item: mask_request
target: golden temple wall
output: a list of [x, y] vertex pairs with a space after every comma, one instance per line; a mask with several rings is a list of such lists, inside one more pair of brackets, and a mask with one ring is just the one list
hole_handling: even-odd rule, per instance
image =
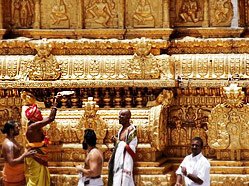
[[[107, 178], [107, 163], [111, 153], [112, 144], [109, 138], [117, 132], [119, 126], [117, 118], [119, 109], [131, 108], [133, 124], [137, 125], [139, 142], [135, 172], [136, 185], [173, 185], [175, 178], [174, 171], [184, 156], [190, 152], [189, 143], [192, 136], [201, 136], [204, 140], [204, 153], [210, 160], [212, 167], [211, 171], [212, 185], [248, 185], [249, 159], [249, 150], [243, 145], [248, 137], [248, 127], [246, 110], [249, 96], [248, 82], [249, 76], [249, 55], [248, 43], [249, 5], [247, 0], [136, 0], [132, 1], [118, 0], [52, 0], [0, 0], [0, 38], [0, 60], [0, 127], [9, 119], [21, 120], [21, 106], [20, 91], [29, 90], [46, 106], [42, 108], [43, 115], [48, 115], [52, 97], [60, 90], [74, 90], [75, 94], [69, 97], [64, 97], [59, 104], [58, 114], [54, 123], [46, 129], [51, 139], [49, 168], [52, 176], [52, 185], [76, 185], [78, 178], [73, 165], [84, 162], [85, 156], [80, 144], [83, 129], [87, 127], [95, 127], [100, 138], [98, 145], [104, 152], [105, 161], [103, 175], [106, 184]], [[241, 108], [232, 108], [236, 121], [231, 119], [230, 112], [225, 109], [228, 101], [222, 88], [236, 82], [245, 94]], [[91, 96], [99, 107], [92, 120], [88, 116], [84, 106], [88, 101]], [[213, 124], [221, 121], [218, 116], [224, 114], [216, 109], [221, 107], [223, 112], [229, 112], [228, 116], [220, 126]], [[242, 120], [238, 119], [238, 114], [243, 114]], [[239, 138], [235, 142], [229, 139], [235, 137]], [[220, 129], [225, 125], [230, 129]], [[217, 130], [217, 134], [208, 133]], [[5, 137], [0, 133], [0, 140]], [[237, 132], [235, 136], [232, 129]], [[22, 141], [22, 136], [17, 140]]]

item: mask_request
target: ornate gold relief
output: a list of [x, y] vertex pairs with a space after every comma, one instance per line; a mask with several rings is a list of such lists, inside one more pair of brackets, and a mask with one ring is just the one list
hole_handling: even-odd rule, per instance
[[242, 91], [242, 87], [238, 87], [237, 84], [232, 84], [228, 87], [224, 87], [224, 91], [226, 100], [223, 104], [220, 104], [213, 108], [209, 117], [208, 126], [208, 143], [210, 147], [218, 150], [222, 150], [227, 149], [231, 150], [230, 157], [233, 161], [235, 159], [240, 160], [241, 156], [241, 149], [249, 149], [248, 143], [246, 142], [249, 136], [248, 130], [249, 128], [249, 122], [248, 124], [249, 117], [247, 113], [249, 112], [249, 105], [243, 103], [244, 96], [244, 92]]
[[[93, 98], [88, 98], [88, 101], [84, 103], [84, 105], [83, 107], [85, 112], [84, 113], [84, 114], [80, 120], [79, 123], [80, 128], [82, 128], [82, 130], [89, 128], [94, 130], [96, 132], [96, 136], [98, 136], [97, 141], [98, 144], [103, 144], [103, 141], [106, 136], [107, 130], [107, 125], [106, 123], [100, 116], [97, 112], [99, 110], [99, 106], [93, 101]], [[82, 131], [82, 135], [83, 137], [83, 133]]]
[[85, 20], [85, 27], [88, 28], [117, 28], [118, 26], [118, 16], [121, 16], [121, 14], [118, 14], [118, 1], [114, 0], [108, 1], [100, 0], [96, 0], [98, 1], [86, 1], [85, 10], [86, 19]]
[[61, 75], [61, 70], [59, 66], [59, 64], [56, 59], [51, 53], [52, 47], [53, 46], [44, 40], [42, 40], [42, 41], [36, 44], [35, 45], [35, 49], [37, 50], [37, 54], [35, 55], [34, 59], [28, 66], [29, 69], [28, 76], [30, 80], [54, 80], [58, 79]]
[[135, 11], [133, 17], [133, 27], [155, 27], [155, 19], [152, 13], [151, 5], [149, 0], [138, 0], [138, 3], [135, 9]]
[[173, 55], [172, 59], [175, 63], [175, 73], [182, 76], [182, 78], [191, 79], [228, 79], [228, 77], [238, 74], [240, 79], [245, 79], [249, 78], [249, 75], [247, 71], [248, 61], [248, 54], [228, 54], [224, 56], [223, 54], [197, 54], [195, 55]]
[[157, 99], [157, 102], [160, 104], [157, 106], [155, 106], [150, 109], [150, 124], [151, 136], [150, 136], [152, 140], [151, 145], [159, 151], [163, 151], [167, 144], [167, 132], [166, 127], [164, 121], [164, 119], [167, 119], [166, 115], [167, 111], [167, 109], [165, 108], [169, 107], [172, 101], [173, 97], [173, 92], [168, 90], [163, 90], [160, 94]]
[[233, 6], [231, 2], [231, 0], [211, 0], [210, 3], [210, 22], [211, 26], [229, 26], [231, 25], [231, 21], [233, 16]]
[[201, 1], [195, 0], [175, 0], [175, 6], [174, 8], [176, 9], [175, 14], [176, 14], [175, 19], [173, 24], [176, 26], [201, 26], [204, 19], [204, 0], [199, 0]]
[[33, 0], [13, 0], [11, 3], [11, 25], [15, 28], [30, 28], [33, 26], [35, 15], [35, 5]]
[[[55, 29], [59, 29], [82, 28], [82, 20], [81, 16], [82, 12], [81, 7], [81, 1], [79, 0], [70, 0], [72, 1], [64, 0], [55, 0], [53, 1], [45, 0], [41, 3], [38, 3], [38, 7], [40, 7], [40, 18], [39, 23], [41, 28], [44, 29], [52, 28]], [[50, 31], [51, 34], [51, 30], [50, 29], [48, 33], [46, 30], [44, 34], [49, 34]], [[59, 31], [53, 30], [58, 33], [61, 35], [61, 30]], [[67, 33], [68, 36], [72, 34], [72, 31], [71, 31]], [[33, 34], [40, 34], [38, 33], [37, 32]], [[43, 38], [45, 37], [40, 37]]]
[[163, 7], [162, 9], [163, 0], [154, 0], [156, 1], [148, 0], [137, 0], [130, 2], [126, 1], [126, 12], [125, 16], [126, 20], [126, 27], [131, 28], [159, 28], [163, 26]]
[[135, 53], [133, 58], [129, 61], [128, 66], [128, 75], [129, 79], [159, 79], [160, 75], [159, 66], [159, 60], [157, 59], [150, 53], [151, 49], [151, 45], [148, 41], [147, 43], [145, 38], [140, 39], [142, 40], [138, 40], [137, 44], [135, 46]]
[[[69, 28], [70, 24], [69, 21], [69, 17], [67, 12], [67, 8], [65, 3], [64, 0], [56, 0], [52, 7], [50, 15], [51, 21], [51, 28]], [[70, 6], [69, 4], [68, 6]]]

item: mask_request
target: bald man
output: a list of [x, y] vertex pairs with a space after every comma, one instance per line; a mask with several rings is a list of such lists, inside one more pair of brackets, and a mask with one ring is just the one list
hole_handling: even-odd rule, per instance
[[122, 126], [119, 131], [116, 138], [113, 135], [113, 141], [115, 145], [112, 156], [109, 162], [109, 169], [108, 186], [117, 186], [115, 185], [124, 186], [134, 186], [133, 173], [133, 167], [136, 150], [137, 144], [137, 134], [136, 127], [130, 123], [131, 115], [131, 114], [130, 110], [121, 110], [119, 113], [119, 122]]

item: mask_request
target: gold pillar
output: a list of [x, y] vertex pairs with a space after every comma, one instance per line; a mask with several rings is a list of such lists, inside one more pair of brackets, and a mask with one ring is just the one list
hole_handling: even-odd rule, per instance
[[165, 28], [169, 28], [170, 27], [169, 14], [169, 0], [164, 0], [163, 5], [163, 27]]
[[82, 13], [83, 15], [82, 6], [82, 0], [77, 0], [79, 1], [78, 4], [78, 17], [77, 24], [77, 28], [80, 29], [83, 27], [83, 18], [82, 20], [83, 16]]
[[209, 23], [209, 13], [208, 4], [208, 0], [204, 0], [204, 18], [203, 22], [202, 27], [208, 27], [209, 26], [208, 21]]
[[3, 13], [2, 4], [2, 0], [0, 0], [0, 29], [3, 29]]
[[35, 29], [39, 29], [40, 28], [41, 16], [40, 18], [41, 13], [40, 8], [40, 0], [35, 0], [35, 19], [33, 27]]

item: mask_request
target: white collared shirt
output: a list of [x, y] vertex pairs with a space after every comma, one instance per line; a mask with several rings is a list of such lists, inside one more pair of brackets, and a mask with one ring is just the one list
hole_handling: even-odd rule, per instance
[[[184, 177], [185, 185], [188, 186], [210, 186], [210, 163], [201, 153], [193, 157], [192, 154], [186, 156], [180, 165], [176, 172], [176, 174], [179, 174], [183, 176]], [[195, 183], [190, 179], [182, 174], [181, 167], [186, 167], [187, 173], [188, 174], [193, 174], [195, 175], [203, 181], [203, 184], [200, 185]]]

